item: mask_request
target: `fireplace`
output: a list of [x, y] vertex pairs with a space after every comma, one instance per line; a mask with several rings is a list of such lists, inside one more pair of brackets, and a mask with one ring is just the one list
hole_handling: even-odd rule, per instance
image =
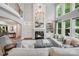
[[38, 39], [44, 39], [44, 31], [35, 31], [35, 37], [36, 41]]

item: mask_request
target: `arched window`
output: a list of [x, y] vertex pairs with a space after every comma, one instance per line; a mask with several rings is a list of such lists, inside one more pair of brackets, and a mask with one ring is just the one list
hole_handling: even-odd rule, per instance
[[63, 5], [58, 5], [56, 9], [57, 10], [57, 14], [56, 12], [57, 16], [61, 16], [62, 14], [62, 7], [61, 6]]
[[65, 3], [65, 13], [71, 12], [70, 11], [70, 6], [71, 8], [70, 3]]

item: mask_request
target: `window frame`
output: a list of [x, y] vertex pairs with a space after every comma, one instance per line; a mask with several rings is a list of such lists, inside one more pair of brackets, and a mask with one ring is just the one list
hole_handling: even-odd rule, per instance
[[[67, 35], [66, 30], [69, 30], [69, 33], [70, 33], [70, 19], [64, 21], [65, 22], [65, 36], [70, 36], [69, 34]], [[68, 26], [68, 22], [69, 22], [69, 26]], [[67, 23], [67, 24], [66, 24]], [[67, 26], [68, 26], [68, 27]]]
[[[79, 23], [78, 22], [79, 21], [79, 17], [78, 18], [75, 18], [75, 36], [76, 38], [79, 38]], [[78, 34], [76, 35], [76, 34]], [[77, 21], [78, 20], [78, 21]], [[77, 23], [78, 23], [78, 24]], [[77, 36], [78, 35], [78, 36]]]
[[[62, 22], [60, 22], [58, 21], [57, 23], [58, 23], [58, 29], [57, 30], [58, 30], [58, 34], [62, 34], [62, 31], [61, 30], [62, 30]], [[60, 24], [60, 25], [59, 25]], [[59, 27], [60, 26], [60, 27]], [[60, 32], [59, 32], [60, 31]]]

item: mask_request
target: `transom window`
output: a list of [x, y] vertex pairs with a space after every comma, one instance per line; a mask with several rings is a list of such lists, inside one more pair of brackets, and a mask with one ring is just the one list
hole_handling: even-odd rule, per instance
[[71, 12], [70, 11], [70, 3], [65, 3], [65, 13]]
[[57, 16], [61, 16], [62, 14], [62, 9], [61, 5], [58, 5], [57, 8]]

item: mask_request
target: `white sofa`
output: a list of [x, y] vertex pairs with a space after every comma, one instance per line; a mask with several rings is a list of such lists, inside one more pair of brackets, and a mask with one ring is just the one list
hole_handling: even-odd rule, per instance
[[28, 49], [24, 48], [16, 48], [12, 49], [12, 50], [8, 52], [8, 56], [48, 56], [49, 54], [49, 48], [35, 48], [37, 49], [33, 48]]
[[50, 54], [50, 56], [79, 56], [79, 47], [73, 48], [62, 48], [52, 47], [49, 52]]
[[8, 56], [79, 56], [79, 47], [73, 48], [60, 48], [56, 47], [52, 47], [50, 48], [37, 48], [33, 49], [35, 48], [31, 49], [33, 48], [28, 49], [24, 48], [15, 48], [11, 50], [8, 52]]
[[[67, 47], [65, 48], [61, 46], [64, 46], [60, 43], [56, 44], [60, 46], [61, 47], [57, 47], [43, 48], [33, 48], [33, 47], [26, 49], [28, 48], [18, 48], [12, 49], [12, 50], [8, 52], [8, 56], [79, 56], [79, 47]], [[29, 44], [25, 44], [29, 46], [35, 43], [35, 41], [31, 41], [33, 42]], [[58, 42], [54, 40], [56, 43]], [[25, 41], [24, 40], [24, 42], [25, 42]], [[30, 42], [30, 41], [29, 40], [29, 42]]]
[[[24, 43], [25, 41], [23, 42], [25, 46], [24, 48], [14, 48], [8, 52], [8, 56], [79, 56], [79, 47], [72, 48], [72, 47], [71, 48], [64, 48], [64, 47], [61, 47], [61, 48], [60, 47], [50, 47], [50, 48], [33, 48], [33, 45], [34, 45], [35, 41], [32, 41], [32, 43], [29, 40], [30, 44], [27, 42], [27, 43]], [[6, 39], [3, 39], [4, 37], [3, 38], [0, 38], [0, 43], [3, 46], [7, 45], [7, 44], [11, 44], [11, 42], [7, 41], [8, 43], [6, 43], [4, 42], [4, 43], [1, 42], [6, 41]], [[2, 50], [0, 50], [0, 55], [3, 55]], [[58, 44], [59, 46], [61, 46], [61, 44]], [[26, 48], [26, 45], [27, 45], [27, 48]], [[8, 39], [8, 38], [7, 38]], [[45, 41], [46, 42], [46, 41]], [[32, 44], [33, 44], [33, 45]]]

